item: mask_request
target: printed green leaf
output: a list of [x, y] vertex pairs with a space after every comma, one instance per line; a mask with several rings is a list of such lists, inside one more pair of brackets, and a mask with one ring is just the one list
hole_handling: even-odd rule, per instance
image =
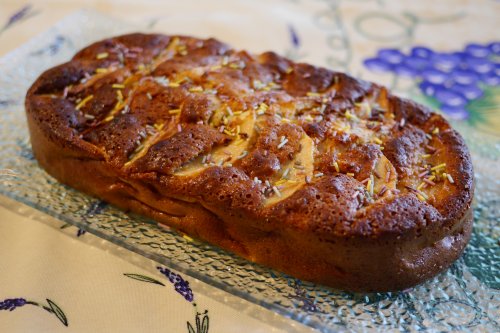
[[200, 320], [199, 315], [196, 315], [196, 324], [197, 332], [200, 333], [201, 333], [201, 324]]
[[202, 322], [202, 326], [201, 333], [208, 333], [209, 325], [209, 317], [206, 315], [205, 315]]
[[191, 322], [187, 322], [187, 326], [188, 330], [189, 333], [195, 333], [195, 331], [191, 324], [189, 323]]
[[124, 275], [128, 277], [139, 281], [151, 283], [156, 284], [163, 286], [165, 286], [163, 283], [153, 278], [138, 274], [124, 273]]
[[58, 319], [66, 326], [68, 326], [68, 321], [66, 316], [60, 307], [55, 303], [49, 299], [46, 299], [49, 306], [50, 306], [51, 312], [55, 314]]
[[498, 113], [500, 101], [500, 88], [496, 87], [486, 87], [484, 90], [484, 94], [481, 99], [473, 100], [467, 105], [467, 109], [470, 113], [468, 121], [470, 125], [481, 131], [487, 131], [489, 134], [498, 135], [498, 129], [500, 126], [500, 113]]

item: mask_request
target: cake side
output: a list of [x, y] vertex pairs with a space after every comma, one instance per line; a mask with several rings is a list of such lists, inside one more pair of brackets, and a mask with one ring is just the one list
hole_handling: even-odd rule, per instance
[[41, 165], [60, 181], [126, 209], [150, 216], [188, 234], [237, 253], [251, 260], [311, 281], [351, 290], [397, 290], [419, 283], [449, 266], [461, 253], [469, 238], [472, 224], [470, 209], [473, 191], [472, 164], [464, 142], [442, 117], [410, 101], [394, 97], [381, 86], [356, 80], [344, 74], [293, 62], [269, 52], [257, 56], [235, 51], [218, 41], [176, 36], [132, 34], [96, 43], [78, 53], [70, 62], [45, 72], [33, 85], [27, 95], [26, 108], [34, 153]]

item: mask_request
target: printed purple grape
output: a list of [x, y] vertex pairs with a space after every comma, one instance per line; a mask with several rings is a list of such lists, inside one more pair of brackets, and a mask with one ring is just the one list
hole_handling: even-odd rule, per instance
[[403, 60], [403, 64], [418, 71], [421, 71], [429, 66], [430, 62], [428, 59], [414, 56], [408, 56]]
[[415, 57], [426, 58], [430, 58], [434, 53], [432, 50], [426, 47], [420, 46], [416, 46], [411, 49], [411, 55]]
[[444, 53], [437, 53], [433, 55], [432, 54], [431, 60], [433, 67], [439, 70], [447, 72], [452, 70], [460, 64], [461, 60], [459, 56], [454, 54]]
[[383, 49], [378, 52], [376, 57], [365, 60], [364, 64], [370, 70], [382, 72], [393, 72], [396, 76], [419, 78], [418, 86], [422, 94], [431, 97], [440, 104], [440, 109], [451, 118], [458, 119], [465, 119], [469, 118], [468, 103], [474, 103], [482, 98], [490, 90], [489, 86], [500, 86], [500, 42], [493, 42], [488, 44], [469, 43], [461, 50], [453, 52], [436, 52], [425, 46], [416, 46], [412, 48], [408, 55], [397, 49]]
[[417, 76], [418, 72], [418, 71], [404, 64], [399, 64], [394, 66], [393, 70], [396, 74], [407, 77], [413, 77]]
[[489, 72], [491, 73], [488, 73], [481, 75], [481, 81], [487, 85], [492, 86], [496, 86], [500, 85], [500, 76], [498, 75], [494, 72]]
[[467, 85], [456, 84], [451, 87], [451, 91], [455, 92], [463, 96], [468, 100], [473, 100], [479, 98], [483, 95], [483, 92], [481, 88], [480, 89], [476, 84]]
[[459, 84], [466, 85], [474, 84], [475, 83], [479, 80], [479, 76], [476, 72], [469, 70], [463, 70], [457, 69], [451, 73], [451, 77], [453, 81]]
[[[458, 52], [453, 52], [452, 54], [460, 58], [461, 62], [470, 57], [471, 57], [471, 55], [463, 51], [456, 51]], [[462, 66], [463, 64], [461, 63], [461, 64]]]
[[500, 42], [493, 42], [489, 44], [488, 47], [491, 52], [492, 53], [496, 55], [500, 55]]
[[396, 49], [382, 49], [378, 51], [377, 56], [377, 57], [385, 62], [393, 65], [396, 64], [400, 64], [404, 60], [405, 56], [400, 50]]
[[466, 63], [469, 68], [479, 74], [485, 74], [490, 72], [494, 70], [495, 68], [495, 64], [491, 62], [491, 61], [487, 59], [477, 58], [468, 58], [467, 60], [466, 58]]
[[384, 61], [378, 58], [371, 58], [364, 60], [364, 65], [370, 70], [378, 72], [388, 72], [392, 70], [392, 66]]
[[449, 77], [448, 73], [443, 72], [439, 70], [433, 69], [428, 69], [424, 71], [423, 70], [422, 75], [423, 79], [431, 83], [436, 84], [441, 84], [445, 83], [448, 79]]
[[463, 106], [455, 107], [447, 105], [444, 105], [440, 107], [441, 111], [447, 115], [450, 118], [457, 120], [464, 120], [468, 118], [469, 114], [467, 110]]
[[462, 107], [466, 105], [467, 103], [467, 99], [462, 95], [456, 92], [446, 89], [438, 89], [435, 93], [434, 97], [444, 105], [455, 107]]
[[473, 43], [469, 44], [465, 47], [465, 52], [470, 55], [474, 57], [481, 58], [487, 57], [490, 53], [490, 49], [486, 46], [481, 45]]
[[434, 84], [427, 81], [424, 81], [419, 84], [419, 86], [420, 90], [426, 95], [432, 97], [435, 95], [436, 91], [443, 88], [441, 85]]

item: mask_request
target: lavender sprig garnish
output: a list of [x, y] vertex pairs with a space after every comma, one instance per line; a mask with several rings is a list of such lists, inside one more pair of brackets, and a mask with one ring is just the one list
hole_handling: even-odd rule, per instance
[[0, 34], [2, 33], [16, 24], [26, 20], [29, 18], [34, 16], [40, 12], [34, 11], [33, 12], [33, 8], [31, 4], [27, 5], [26, 5], [16, 12], [10, 16], [7, 22], [0, 29]]

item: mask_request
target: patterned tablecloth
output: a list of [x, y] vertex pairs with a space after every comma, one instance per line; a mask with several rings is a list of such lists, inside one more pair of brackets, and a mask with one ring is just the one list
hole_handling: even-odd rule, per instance
[[[177, 332], [200, 333], [238, 332], [288, 332], [329, 331], [425, 330], [436, 331], [500, 331], [500, 164], [500, 2], [491, 0], [400, 1], [396, 0], [270, 0], [155, 1], [151, 0], [57, 1], [34, 1], [24, 4], [16, 0], [3, 0], [0, 4], [0, 106], [0, 194], [0, 261], [0, 332], [143, 332]], [[86, 28], [96, 30], [124, 26], [123, 31], [154, 31], [218, 38], [236, 47], [258, 52], [272, 49], [293, 59], [329, 67], [384, 84], [443, 113], [465, 137], [473, 154], [478, 188], [475, 213], [476, 225], [471, 243], [464, 256], [446, 273], [422, 286], [400, 293], [356, 295], [332, 291], [266, 271], [253, 290], [240, 286], [241, 293], [232, 285], [231, 268], [223, 275], [204, 270], [202, 274], [193, 274], [193, 269], [167, 265], [150, 252], [130, 246], [133, 252], [92, 234], [100, 225], [91, 218], [118, 218], [116, 214], [104, 214], [105, 205], [57, 184], [36, 167], [22, 127], [22, 99], [27, 84], [48, 66], [68, 58], [78, 47]], [[96, 233], [108, 240], [109, 233]], [[268, 293], [281, 293], [274, 300]], [[101, 31], [94, 38], [108, 35]], [[198, 265], [193, 254], [193, 268]], [[36, 34], [51, 28], [40, 37]], [[235, 275], [242, 272], [233, 266]], [[134, 252], [149, 255], [149, 259]]]

